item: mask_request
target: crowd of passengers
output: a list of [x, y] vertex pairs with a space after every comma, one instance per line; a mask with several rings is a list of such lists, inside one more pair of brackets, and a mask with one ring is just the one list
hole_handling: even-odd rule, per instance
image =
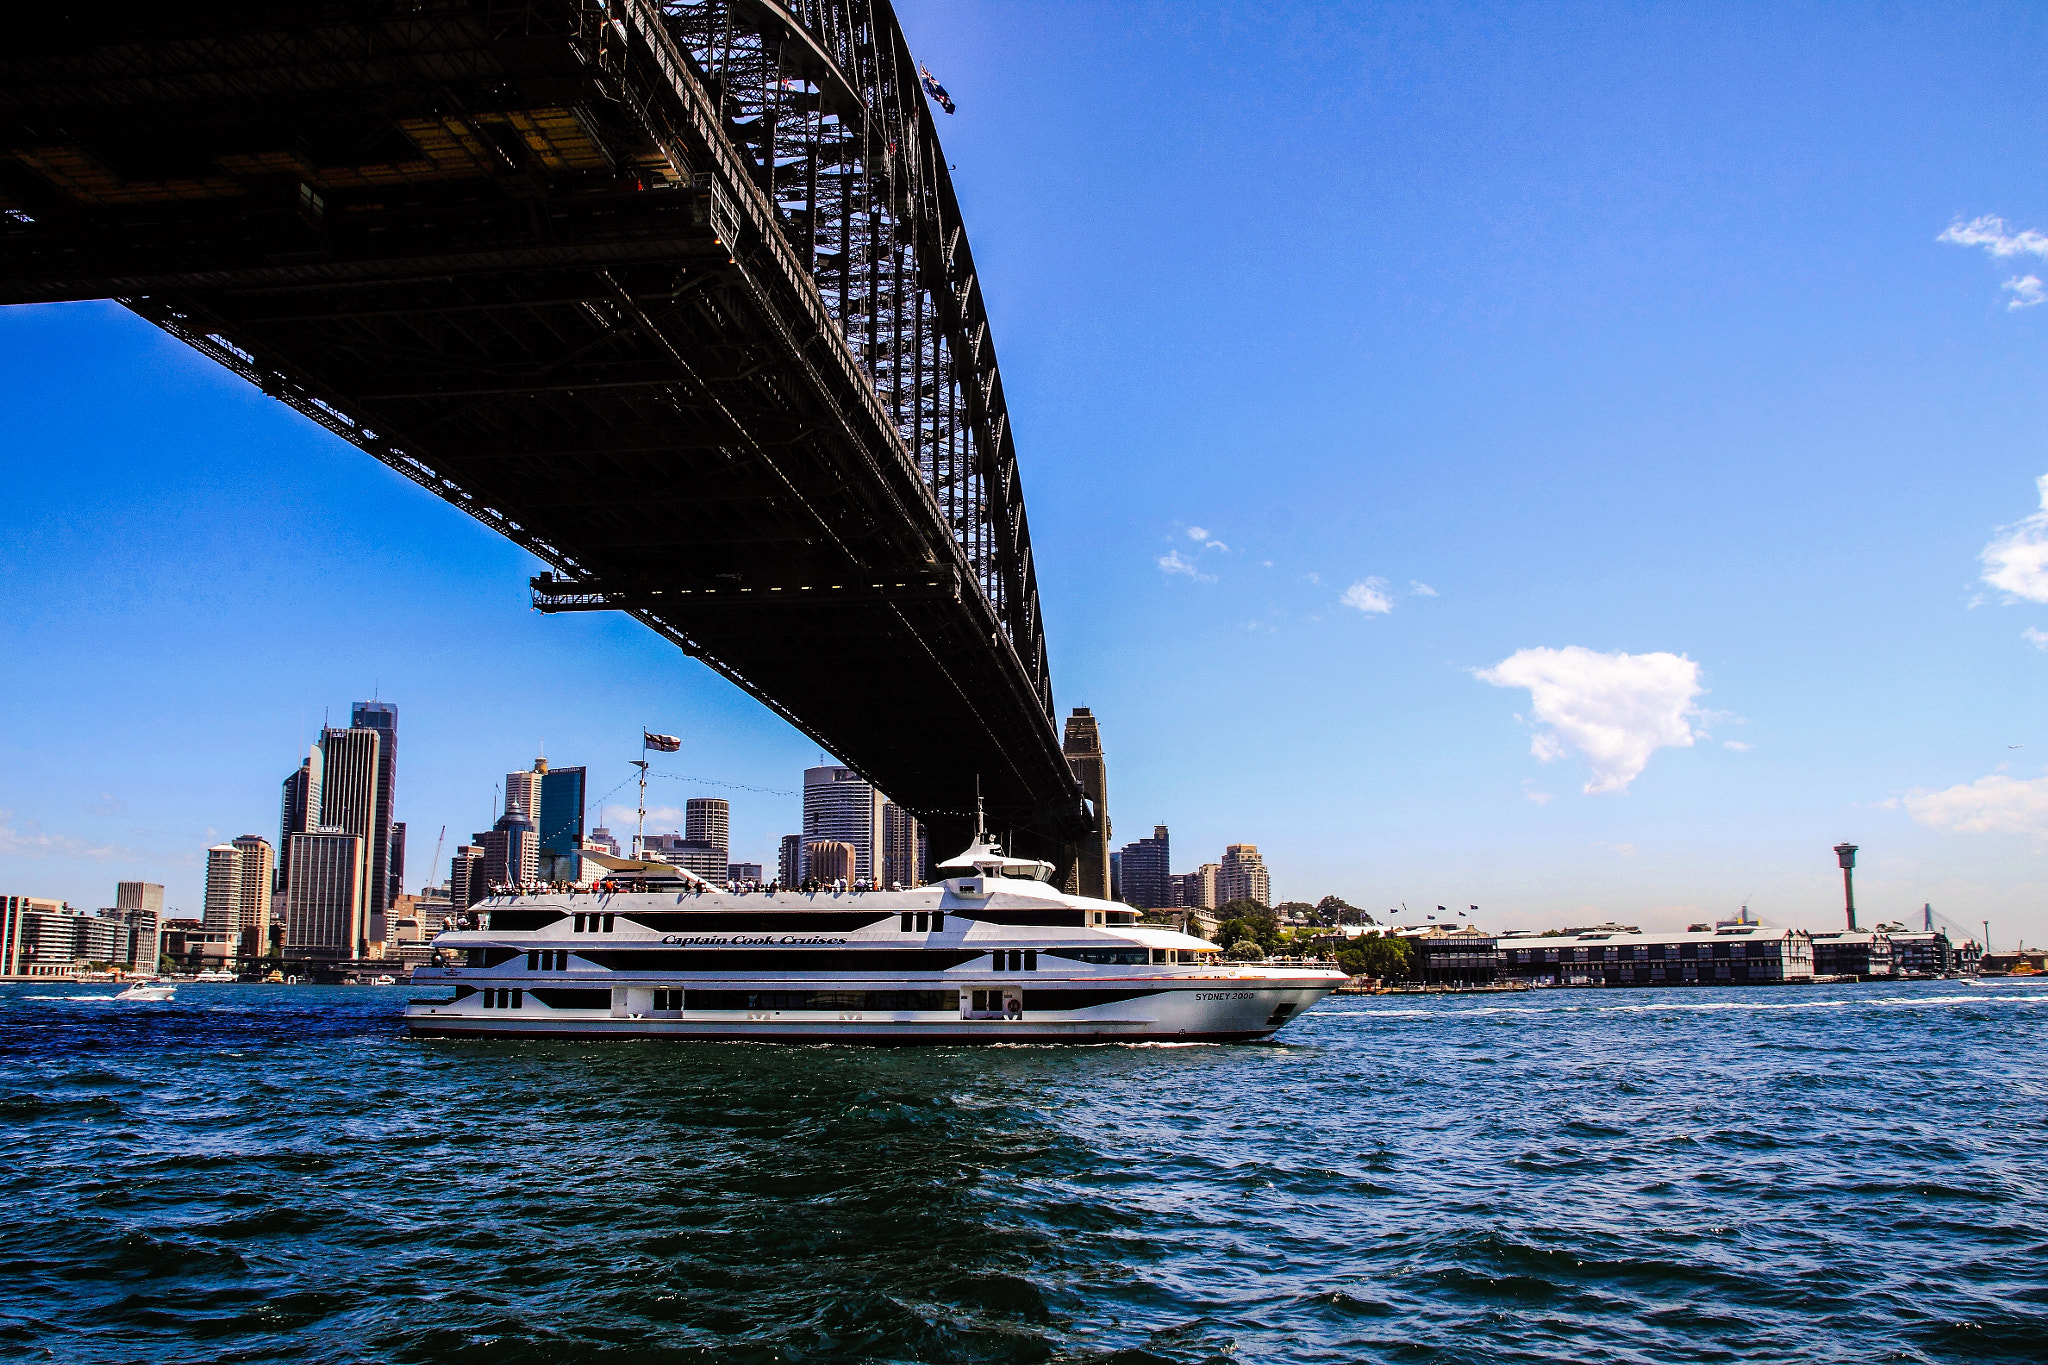
[[[867, 878], [827, 880], [806, 878], [791, 888], [783, 888], [777, 880], [726, 881], [721, 889], [731, 894], [774, 893], [786, 889], [802, 893], [863, 893], [884, 891], [900, 892], [905, 889], [899, 882], [890, 882], [885, 886], [877, 879]], [[492, 897], [514, 898], [539, 895], [563, 895], [573, 897], [580, 894], [605, 895], [641, 889], [638, 882], [614, 879], [601, 879], [588, 884], [559, 881], [546, 882], [492, 883], [488, 889]], [[716, 883], [705, 882], [706, 889], [720, 889]]]

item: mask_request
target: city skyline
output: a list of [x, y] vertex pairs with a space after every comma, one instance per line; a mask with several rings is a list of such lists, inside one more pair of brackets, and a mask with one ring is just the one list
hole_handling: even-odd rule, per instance
[[[1280, 875], [1276, 898], [1486, 905], [1502, 927], [1615, 917], [1670, 927], [1748, 903], [1778, 923], [1821, 925], [1835, 917], [1832, 844], [1860, 844], [1859, 901], [1889, 919], [1923, 903], [2036, 940], [2048, 931], [2042, 736], [2031, 717], [2048, 662], [2034, 377], [2048, 357], [2038, 280], [2048, 199], [2024, 170], [2040, 154], [2031, 109], [2030, 26], [2010, 15], [1772, 13], [1738, 34], [1687, 16], [1616, 13], [1445, 26], [1423, 45], [1367, 8], [1308, 12], [1312, 42], [1224, 25], [1157, 38], [1125, 15], [1101, 18], [1084, 64], [1013, 8], [914, 6], [903, 22], [962, 105], [945, 130], [1002, 348], [1052, 648], [1054, 702], [1100, 719], [1119, 843], [1163, 822], [1190, 848], [1253, 841]], [[533, 559], [110, 303], [0, 313], [13, 586], [0, 625], [29, 670], [9, 682], [16, 724], [0, 741], [0, 884], [91, 905], [110, 876], [165, 882], [192, 913], [206, 847], [274, 824], [279, 762], [317, 737], [320, 697], [397, 696], [408, 707], [403, 814], [416, 849], [490, 826], [488, 775], [546, 751], [589, 766], [595, 802], [644, 724], [687, 736], [673, 771], [788, 791], [816, 745], [628, 619], [531, 613]], [[1206, 207], [1220, 167], [1271, 187], [1270, 217], [1315, 225], [1291, 250], [1158, 228]], [[1165, 114], [1243, 70], [1264, 72], [1258, 106], [1188, 138]], [[735, 854], [769, 863], [796, 802], [735, 813]], [[1104, 69], [1147, 95], [1113, 140], [1094, 127]], [[263, 621], [255, 648], [220, 651], [226, 619]], [[1055, 154], [1070, 136], [1102, 151], [1077, 169]], [[1607, 72], [1663, 70], [1654, 88]]]

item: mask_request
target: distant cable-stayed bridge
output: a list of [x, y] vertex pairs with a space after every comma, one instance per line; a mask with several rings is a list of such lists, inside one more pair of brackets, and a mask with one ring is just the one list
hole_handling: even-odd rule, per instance
[[551, 568], [531, 584], [540, 611], [623, 609], [740, 685], [929, 822], [937, 848], [961, 840], [979, 779], [992, 827], [1064, 865], [1093, 818], [1061, 750], [1016, 453], [975, 264], [916, 67], [887, 0], [337, 0], [117, 2], [25, 8], [0, 46], [0, 303], [112, 297], [532, 552]]

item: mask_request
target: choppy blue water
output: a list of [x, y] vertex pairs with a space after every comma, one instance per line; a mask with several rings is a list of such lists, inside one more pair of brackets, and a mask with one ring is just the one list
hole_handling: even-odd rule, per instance
[[397, 1025], [402, 989], [183, 986], [174, 1005], [114, 1005], [94, 986], [0, 987], [0, 1355], [62, 1361], [568, 1362], [995, 1361], [2011, 1361], [2048, 1359], [2048, 1204], [2042, 1060], [2048, 984], [1921, 985], [1328, 1000], [1271, 1045], [890, 1050], [714, 1045], [408, 1042]]

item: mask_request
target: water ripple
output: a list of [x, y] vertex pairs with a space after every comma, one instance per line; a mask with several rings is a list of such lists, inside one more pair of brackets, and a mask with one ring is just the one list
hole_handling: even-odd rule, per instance
[[1769, 991], [1557, 992], [1536, 998], [1332, 999], [1270, 1046], [928, 1049], [406, 1041], [395, 991], [187, 986], [173, 1005], [116, 1006], [80, 990], [0, 987], [0, 1170], [1, 1353], [51, 1361], [565, 1362], [998, 1362], [1123, 1365], [1242, 1361], [2031, 1361], [2048, 1359], [2048, 1217], [2038, 1060], [2048, 1016], [2043, 988], [1936, 983]]

